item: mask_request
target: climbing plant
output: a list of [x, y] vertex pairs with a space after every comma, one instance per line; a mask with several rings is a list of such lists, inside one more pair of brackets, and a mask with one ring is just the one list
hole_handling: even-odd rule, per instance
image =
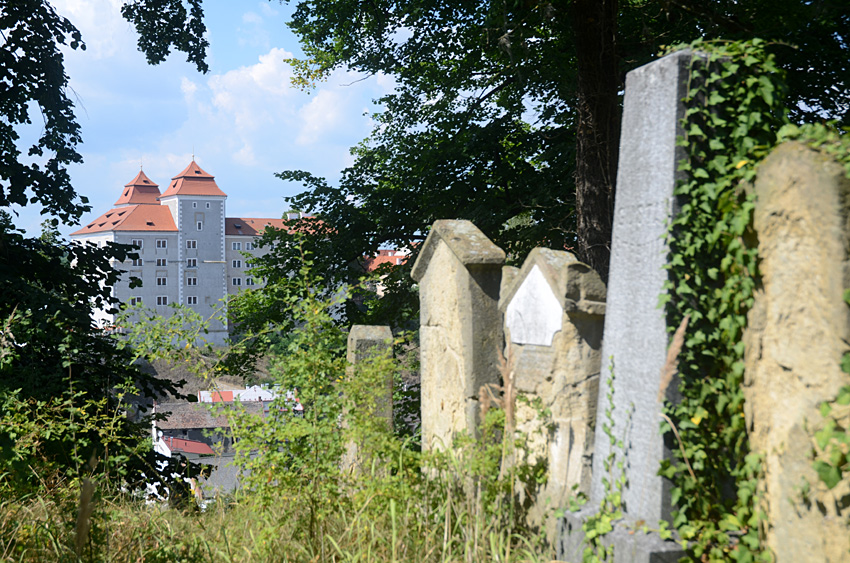
[[[784, 76], [760, 39], [744, 42], [694, 42], [689, 47], [700, 54], [692, 59], [680, 145], [686, 154], [679, 167], [683, 177], [675, 192], [680, 208], [670, 228], [669, 282], [662, 300], [668, 316], [668, 326], [676, 328], [687, 314], [691, 323], [679, 358], [682, 401], [665, 409], [681, 435], [682, 449], [674, 449], [674, 459], [663, 463], [659, 473], [673, 479], [674, 524], [683, 540], [689, 540], [693, 557], [703, 560], [770, 560], [770, 556], [759, 539], [759, 513], [756, 498], [760, 461], [749, 449], [745, 424], [743, 387], [744, 357], [743, 333], [757, 283], [757, 251], [752, 224], [754, 197], [746, 187], [752, 183], [758, 163], [777, 142], [777, 133], [788, 121], [784, 100], [786, 91]], [[663, 430], [671, 430], [668, 422], [663, 422]]]

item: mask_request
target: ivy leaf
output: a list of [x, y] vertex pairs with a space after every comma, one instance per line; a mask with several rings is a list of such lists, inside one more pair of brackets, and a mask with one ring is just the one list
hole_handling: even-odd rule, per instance
[[841, 471], [837, 468], [823, 461], [819, 460], [814, 462], [815, 469], [821, 481], [830, 489], [834, 488], [841, 480]]

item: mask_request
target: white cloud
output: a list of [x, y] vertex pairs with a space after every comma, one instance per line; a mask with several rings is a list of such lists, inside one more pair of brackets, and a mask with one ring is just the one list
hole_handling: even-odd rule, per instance
[[81, 32], [88, 54], [96, 59], [102, 59], [113, 57], [120, 52], [128, 53], [132, 51], [132, 46], [135, 41], [135, 33], [130, 25], [120, 14], [120, 8], [124, 2], [120, 0], [54, 0], [53, 4], [59, 14], [68, 18], [77, 28]]
[[187, 100], [191, 99], [194, 95], [198, 88], [197, 84], [185, 77], [181, 77], [181, 83], [180, 87], [181, 91], [184, 95]]
[[302, 124], [296, 143], [303, 145], [316, 143], [324, 134], [334, 130], [338, 127], [342, 118], [341, 110], [343, 105], [343, 98], [338, 92], [327, 90], [320, 90], [311, 102], [300, 109], [299, 114]]

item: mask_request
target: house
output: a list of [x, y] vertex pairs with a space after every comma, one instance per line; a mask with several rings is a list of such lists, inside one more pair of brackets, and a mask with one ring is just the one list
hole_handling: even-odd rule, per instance
[[[113, 266], [128, 273], [113, 289], [113, 296], [127, 305], [141, 304], [164, 316], [172, 314], [171, 304], [178, 303], [189, 307], [210, 322], [207, 340], [216, 345], [224, 345], [228, 335], [226, 316], [226, 297], [261, 284], [250, 275], [251, 256], [259, 256], [267, 251], [256, 248], [256, 241], [267, 227], [286, 228], [286, 221], [301, 218], [301, 213], [289, 213], [286, 219], [226, 217], [227, 194], [217, 185], [214, 177], [193, 161], [171, 180], [164, 191], [142, 171], [125, 186], [113, 208], [71, 234], [72, 240], [101, 246], [109, 242], [134, 245], [139, 257]], [[114, 315], [102, 309], [95, 316], [99, 326], [115, 326]], [[131, 277], [142, 280], [142, 287], [130, 288]]]

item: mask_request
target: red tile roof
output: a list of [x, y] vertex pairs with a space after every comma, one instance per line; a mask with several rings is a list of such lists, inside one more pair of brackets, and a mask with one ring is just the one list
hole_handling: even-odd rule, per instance
[[286, 229], [290, 234], [296, 231], [286, 224], [291, 220], [283, 219], [259, 218], [225, 218], [225, 235], [260, 236], [265, 229], [270, 226], [279, 229]]
[[114, 206], [120, 206], [138, 204], [159, 204], [157, 200], [160, 196], [160, 192], [157, 184], [152, 181], [141, 170], [136, 177], [127, 184], [120, 198], [115, 202]]
[[177, 451], [202, 455], [213, 455], [215, 453], [209, 445], [199, 441], [176, 438], [168, 436], [163, 436], [162, 439], [166, 446], [172, 451]]
[[367, 272], [371, 272], [375, 270], [379, 267], [384, 264], [398, 265], [403, 264], [407, 261], [409, 254], [404, 254], [400, 251], [396, 250], [378, 250], [378, 256], [364, 257], [363, 262], [364, 267]]
[[170, 184], [161, 197], [167, 197], [177, 195], [220, 196], [227, 196], [217, 185], [213, 176], [201, 169], [194, 160], [183, 171], [173, 178]]
[[117, 231], [142, 231], [165, 232], [176, 232], [177, 228], [169, 208], [165, 206], [139, 205], [131, 205], [124, 207], [114, 208], [82, 228], [70, 234], [79, 235], [102, 232]]

